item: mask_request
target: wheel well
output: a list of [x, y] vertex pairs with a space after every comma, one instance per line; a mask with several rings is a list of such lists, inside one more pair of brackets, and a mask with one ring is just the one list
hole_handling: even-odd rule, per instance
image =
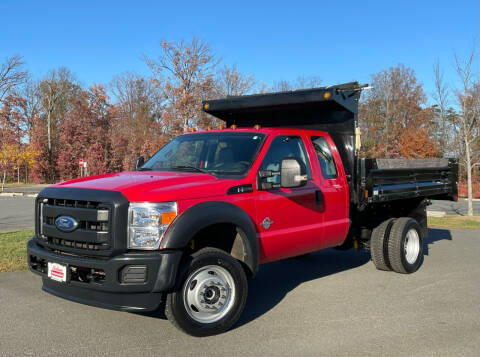
[[220, 249], [229, 254], [240, 262], [248, 276], [252, 276], [253, 273], [246, 263], [247, 249], [246, 251], [242, 237], [245, 233], [239, 227], [234, 224], [228, 223], [219, 223], [208, 226], [196, 233], [190, 241], [187, 247], [188, 254], [192, 254], [201, 249], [207, 247], [212, 247]]
[[353, 218], [352, 226], [346, 241], [350, 238], [359, 239], [362, 241], [367, 241], [371, 238], [371, 234], [374, 228], [378, 226], [387, 219], [391, 218], [410, 217], [416, 220], [420, 224], [422, 237], [427, 236], [427, 228], [426, 207], [429, 203], [427, 199], [421, 198], [404, 200], [390, 201], [378, 204], [369, 205], [366, 210], [359, 212], [354, 210], [351, 214]]

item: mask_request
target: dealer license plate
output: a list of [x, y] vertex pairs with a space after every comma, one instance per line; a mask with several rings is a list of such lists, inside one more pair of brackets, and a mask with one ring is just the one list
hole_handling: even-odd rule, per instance
[[61, 282], [66, 282], [67, 274], [67, 267], [64, 265], [56, 263], [48, 262], [48, 277], [54, 280]]

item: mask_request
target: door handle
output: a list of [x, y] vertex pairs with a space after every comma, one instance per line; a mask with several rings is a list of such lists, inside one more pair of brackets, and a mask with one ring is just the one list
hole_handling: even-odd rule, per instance
[[317, 190], [316, 189], [315, 194], [316, 205], [320, 206], [324, 204], [323, 194], [321, 190]]

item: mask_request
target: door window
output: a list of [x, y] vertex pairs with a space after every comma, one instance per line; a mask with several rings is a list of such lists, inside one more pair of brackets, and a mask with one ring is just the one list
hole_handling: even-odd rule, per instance
[[[260, 169], [263, 170], [280, 171], [281, 161], [285, 158], [298, 158], [305, 166], [308, 179], [311, 179], [311, 172], [305, 148], [301, 138], [297, 136], [288, 136], [284, 135], [277, 137], [273, 140], [263, 161]], [[274, 176], [269, 178], [266, 181], [277, 184], [281, 183], [279, 174]]]

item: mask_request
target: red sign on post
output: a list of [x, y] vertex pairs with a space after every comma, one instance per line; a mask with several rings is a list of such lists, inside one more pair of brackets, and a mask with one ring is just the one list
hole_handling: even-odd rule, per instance
[[81, 159], [79, 161], [79, 166], [82, 167], [84, 166], [84, 161], [85, 160]]

